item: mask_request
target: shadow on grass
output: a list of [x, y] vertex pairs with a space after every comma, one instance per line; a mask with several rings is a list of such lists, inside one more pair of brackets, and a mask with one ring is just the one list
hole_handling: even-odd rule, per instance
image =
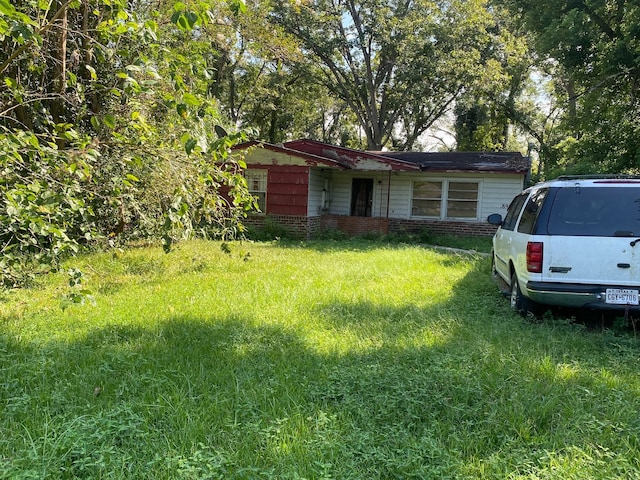
[[365, 340], [363, 348], [332, 352], [317, 349], [310, 334], [241, 317], [203, 319], [175, 316], [149, 328], [114, 325], [96, 330], [78, 342], [29, 345], [0, 333], [2, 425], [4, 434], [0, 441], [0, 478], [314, 478], [503, 478], [509, 475], [567, 477], [573, 467], [581, 478], [610, 473], [628, 477], [638, 473], [640, 388], [631, 360], [637, 359], [637, 344], [632, 340], [585, 333], [565, 325], [529, 324], [512, 315], [488, 278], [487, 262], [478, 261], [475, 268], [453, 288], [452, 296], [428, 307], [405, 306], [394, 308], [369, 302], [323, 304], [314, 307], [318, 325], [338, 337], [351, 336]]

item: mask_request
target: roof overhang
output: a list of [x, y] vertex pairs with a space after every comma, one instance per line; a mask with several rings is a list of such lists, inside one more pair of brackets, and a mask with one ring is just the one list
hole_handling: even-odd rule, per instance
[[305, 152], [316, 155], [335, 160], [349, 169], [369, 171], [373, 170], [394, 171], [420, 171], [420, 166], [402, 159], [397, 159], [371, 152], [341, 147], [308, 139], [303, 139], [284, 143], [284, 146], [293, 150]]
[[303, 139], [278, 144], [256, 141], [250, 141], [235, 146], [233, 150], [247, 150], [259, 148], [302, 159], [307, 166], [329, 168], [359, 171], [425, 172], [442, 173], [480, 173], [526, 175], [530, 172], [530, 159], [517, 152], [376, 152], [357, 150], [333, 145], [309, 139]]
[[527, 175], [530, 170], [530, 159], [517, 152], [381, 152], [382, 155], [411, 162], [419, 166], [422, 171], [444, 173], [486, 173]]
[[339, 162], [334, 159], [299, 150], [293, 149], [281, 144], [274, 144], [258, 141], [249, 141], [237, 145], [233, 147], [233, 150], [249, 150], [255, 148], [260, 148], [282, 154], [294, 156], [303, 159], [307, 165], [317, 167], [317, 166], [341, 169], [348, 169], [349, 167]]

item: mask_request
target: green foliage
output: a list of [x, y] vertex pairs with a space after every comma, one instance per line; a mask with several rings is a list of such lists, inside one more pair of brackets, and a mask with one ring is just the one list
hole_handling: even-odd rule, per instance
[[285, 1], [274, 2], [271, 21], [291, 35], [310, 58], [315, 78], [351, 110], [366, 138], [368, 149], [378, 150], [387, 145], [399, 150], [412, 149], [423, 133], [445, 114], [463, 91], [472, 90], [481, 85], [488, 90], [501, 88], [507, 79], [500, 61], [508, 56], [504, 38], [499, 37], [500, 25], [486, 1], [457, 1], [440, 4], [426, 1], [406, 2], [356, 2], [348, 0], [334, 4], [322, 1], [296, 3]]
[[456, 149], [459, 151], [498, 151], [503, 150], [507, 143], [507, 139], [505, 134], [508, 130], [508, 123], [506, 117], [499, 118], [495, 113], [490, 111], [488, 106], [479, 101], [475, 101], [472, 105], [465, 107], [463, 103], [457, 103], [455, 108], [456, 116]]
[[533, 36], [535, 48], [540, 56], [539, 64], [553, 74], [554, 94], [559, 101], [554, 124], [555, 135], [550, 138], [541, 134], [537, 139], [547, 158], [543, 174], [548, 177], [565, 172], [612, 173], [637, 172], [640, 158], [637, 120], [640, 114], [640, 74], [637, 67], [640, 62], [640, 48], [637, 41], [638, 26], [640, 22], [640, 7], [637, 2], [629, 0], [610, 2], [587, 0], [578, 2], [564, 1], [552, 1], [504, 0], [506, 4], [516, 16], [522, 20]]
[[[94, 229], [91, 199], [85, 186], [90, 182], [90, 170], [86, 159], [96, 157], [97, 152], [88, 145], [79, 140], [75, 143], [80, 149], [84, 149], [84, 155], [66, 155], [51, 144], [42, 144], [35, 134], [19, 130], [10, 132], [6, 129], [0, 129], [0, 168], [2, 175], [0, 182], [0, 282], [11, 285], [23, 281], [42, 269], [57, 265], [64, 254], [77, 252], [79, 245], [92, 240]], [[73, 138], [76, 132], [66, 129], [66, 134]]]
[[95, 301], [93, 296], [93, 292], [85, 287], [86, 279], [83, 272], [76, 268], [70, 268], [67, 273], [68, 274], [70, 291], [64, 296], [61, 302], [61, 307], [63, 311], [72, 304], [85, 304], [87, 301], [95, 305]]
[[176, 240], [193, 236], [226, 237], [241, 233], [240, 221], [253, 202], [241, 174], [243, 162], [229, 158], [233, 145], [246, 137], [241, 133], [218, 135], [219, 124], [224, 122], [206, 88], [208, 72], [194, 56], [185, 55], [184, 48], [195, 42], [194, 30], [212, 24], [217, 15], [240, 15], [246, 10], [242, 1], [190, 7], [179, 2], [165, 10], [136, 10], [123, 2], [43, 2], [2, 3], [0, 10], [0, 48], [8, 55], [0, 64], [3, 85], [0, 100], [0, 284], [12, 286], [27, 282], [36, 273], [58, 268], [60, 260], [86, 246], [107, 246], [140, 239], [162, 240], [168, 250]]

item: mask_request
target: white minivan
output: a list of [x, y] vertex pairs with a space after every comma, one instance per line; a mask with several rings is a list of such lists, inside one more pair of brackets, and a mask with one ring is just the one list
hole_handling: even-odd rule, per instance
[[513, 199], [504, 218], [499, 213], [488, 216], [489, 223], [499, 226], [493, 238], [493, 272], [507, 287], [512, 308], [523, 314], [539, 314], [544, 306], [558, 306], [617, 311], [627, 314], [631, 311], [639, 311], [640, 271], [640, 176], [620, 175], [590, 175], [586, 176], [565, 176], [529, 187]]

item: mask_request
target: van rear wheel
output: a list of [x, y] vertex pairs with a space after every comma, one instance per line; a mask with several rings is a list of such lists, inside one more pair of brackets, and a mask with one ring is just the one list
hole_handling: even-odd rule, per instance
[[540, 312], [541, 309], [539, 304], [528, 298], [523, 295], [515, 271], [512, 273], [511, 280], [510, 303], [512, 309], [517, 312], [522, 316], [525, 317], [529, 315], [537, 316]]

